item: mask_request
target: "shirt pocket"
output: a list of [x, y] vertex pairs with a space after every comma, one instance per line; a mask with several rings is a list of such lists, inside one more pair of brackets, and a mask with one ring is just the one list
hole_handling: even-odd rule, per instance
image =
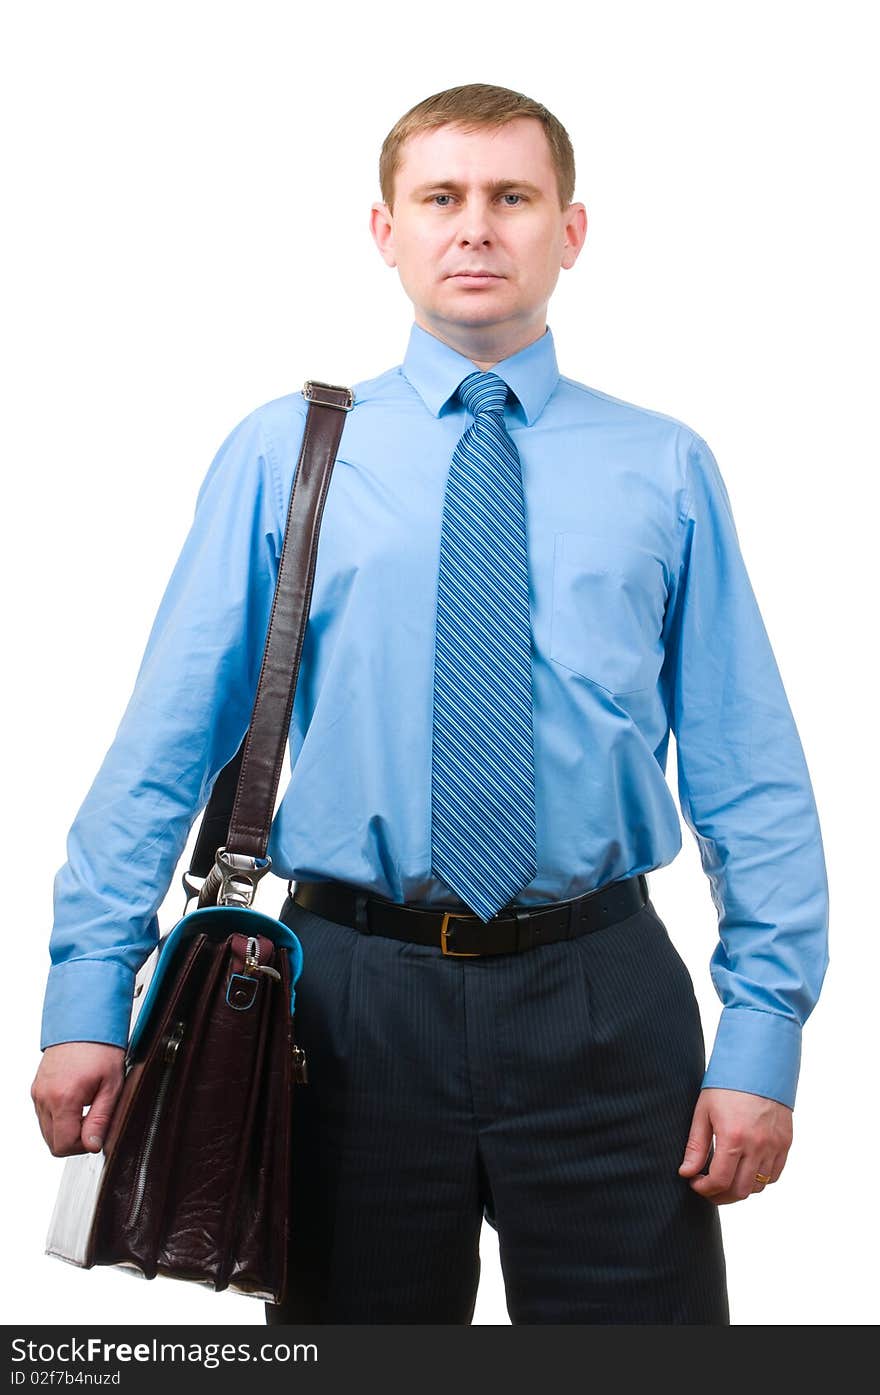
[[555, 533], [550, 652], [551, 659], [616, 696], [645, 690], [655, 684], [662, 662], [662, 628], [666, 594], [662, 562], [634, 543], [574, 532]]

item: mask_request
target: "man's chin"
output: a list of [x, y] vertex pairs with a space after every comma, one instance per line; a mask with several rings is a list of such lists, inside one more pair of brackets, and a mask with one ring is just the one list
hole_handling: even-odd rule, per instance
[[505, 320], [516, 314], [516, 307], [511, 305], [507, 298], [491, 291], [487, 294], [479, 293], [455, 293], [442, 296], [427, 312], [436, 317], [458, 324], [484, 325]]

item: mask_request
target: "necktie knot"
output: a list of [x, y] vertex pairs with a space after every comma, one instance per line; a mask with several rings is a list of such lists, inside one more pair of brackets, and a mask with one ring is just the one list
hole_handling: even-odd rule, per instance
[[500, 376], [488, 371], [475, 371], [462, 380], [458, 388], [458, 394], [465, 407], [475, 418], [485, 412], [503, 413], [509, 387]]

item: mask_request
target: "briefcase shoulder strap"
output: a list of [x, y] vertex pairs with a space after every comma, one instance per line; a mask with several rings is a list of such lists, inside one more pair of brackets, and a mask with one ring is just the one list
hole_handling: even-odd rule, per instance
[[[258, 683], [249, 727], [235, 756], [219, 771], [203, 815], [190, 864], [189, 875], [207, 878], [212, 873], [218, 848], [256, 858], [265, 858], [287, 740], [312, 592], [322, 514], [347, 412], [354, 406], [355, 394], [351, 388], [309, 379], [302, 390], [308, 406], [300, 453], [293, 481], [272, 608]], [[192, 893], [185, 873], [184, 886]]]

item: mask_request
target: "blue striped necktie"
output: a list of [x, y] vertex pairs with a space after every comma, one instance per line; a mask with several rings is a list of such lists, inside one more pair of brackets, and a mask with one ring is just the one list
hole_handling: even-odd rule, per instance
[[452, 457], [441, 531], [434, 676], [432, 794], [432, 869], [484, 922], [490, 919], [536, 876], [532, 716], [531, 635], [525, 513], [520, 458], [502, 419], [508, 388], [495, 373], [474, 371], [460, 383], [457, 394], [474, 419], [459, 440]]

